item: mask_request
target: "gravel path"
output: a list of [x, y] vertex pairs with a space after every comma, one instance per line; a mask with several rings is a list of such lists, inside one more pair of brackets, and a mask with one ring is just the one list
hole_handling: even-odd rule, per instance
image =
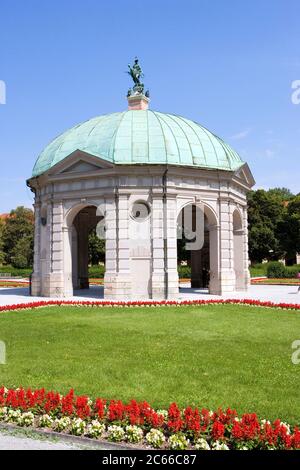
[[[248, 292], [236, 292], [221, 296], [213, 295], [209, 294], [206, 289], [195, 289], [189, 288], [189, 284], [182, 284], [179, 293], [178, 299], [182, 300], [191, 299], [213, 299], [240, 298], [255, 299], [265, 301], [271, 301], [277, 303], [281, 302], [299, 304], [300, 302], [300, 291], [298, 294], [298, 286], [250, 285]], [[29, 303], [34, 301], [47, 300], [47, 298], [35, 297], [29, 297], [29, 289], [25, 287], [26, 288], [0, 288], [0, 305], [8, 305], [22, 303]], [[78, 301], [83, 300], [99, 300], [103, 299], [103, 286], [91, 286], [90, 289], [75, 292], [76, 296], [67, 298], [64, 300], [74, 300]]]
[[[97, 442], [97, 447], [85, 443], [79, 444], [66, 441], [62, 439], [43, 436], [41, 437], [37, 434], [23, 432], [22, 430], [16, 430], [12, 431], [8, 430], [0, 430], [0, 450], [94, 450], [109, 450], [110, 446], [101, 445]], [[118, 445], [114, 445], [114, 449], [118, 450]]]
[[59, 442], [55, 442], [48, 439], [43, 439], [41, 440], [27, 436], [15, 435], [0, 432], [0, 450], [70, 450], [79, 449], [79, 447], [68, 443]]

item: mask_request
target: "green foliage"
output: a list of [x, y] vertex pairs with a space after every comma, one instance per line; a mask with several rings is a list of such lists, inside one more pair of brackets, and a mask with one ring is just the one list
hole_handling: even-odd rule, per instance
[[96, 233], [96, 229], [90, 233], [89, 238], [89, 243], [88, 247], [89, 253], [89, 264], [96, 265], [100, 263], [101, 262], [105, 262], [105, 240], [99, 238]]
[[21, 268], [17, 268], [13, 267], [10, 265], [2, 265], [4, 266], [0, 266], [0, 273], [4, 273], [11, 274], [12, 277], [29, 277], [29, 276], [32, 272], [32, 268], [24, 268], [26, 269]]
[[300, 196], [297, 196], [289, 202], [287, 206], [287, 213], [285, 218], [280, 225], [281, 235], [281, 243], [283, 248], [287, 255], [287, 258], [293, 258], [296, 252], [300, 252]]
[[276, 261], [269, 263], [267, 270], [267, 277], [270, 278], [284, 278], [285, 276], [285, 267], [283, 264], [283, 263]]
[[10, 216], [6, 219], [3, 231], [2, 240], [3, 238], [3, 250], [5, 254], [5, 263], [14, 265], [16, 267], [27, 267], [32, 264], [33, 254], [34, 218], [33, 210], [22, 207], [17, 207], [16, 209], [11, 211]]
[[278, 197], [281, 201], [288, 201], [294, 198], [295, 197], [293, 193], [287, 188], [284, 187], [280, 188], [276, 187], [268, 190], [268, 194], [272, 196]]
[[251, 277], [255, 277], [266, 276], [267, 272], [267, 267], [269, 263], [253, 263], [249, 268]]
[[11, 262], [13, 267], [18, 269], [24, 269], [33, 264], [33, 236], [24, 236], [18, 240], [16, 244], [13, 248], [11, 254]]
[[2, 265], [5, 259], [5, 257], [3, 249], [3, 237], [4, 223], [1, 218], [0, 221], [0, 266]]
[[89, 267], [89, 278], [101, 279], [104, 278], [105, 268], [105, 266], [103, 265], [95, 265], [97, 266], [93, 266]]
[[298, 272], [300, 272], [300, 267], [299, 265], [289, 266], [284, 266], [283, 263], [279, 262], [272, 262], [268, 264], [267, 271], [267, 277], [270, 278], [276, 278], [280, 279], [287, 278], [295, 278]]
[[260, 190], [249, 192], [248, 197], [249, 244], [249, 254], [251, 261], [273, 260], [277, 260], [283, 257], [287, 260], [294, 260], [296, 252], [300, 252], [300, 196], [295, 196], [286, 188], [275, 188], [268, 191]]
[[179, 278], [185, 278], [189, 279], [191, 276], [191, 267], [186, 265], [182, 266], [183, 265], [179, 265], [178, 268], [178, 272]]

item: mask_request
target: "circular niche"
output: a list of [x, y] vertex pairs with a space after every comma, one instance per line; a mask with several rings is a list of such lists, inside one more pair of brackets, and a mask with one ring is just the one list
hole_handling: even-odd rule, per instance
[[137, 201], [132, 204], [131, 209], [131, 216], [134, 220], [138, 222], [142, 222], [146, 220], [150, 215], [151, 210], [150, 209], [149, 205], [144, 201]]

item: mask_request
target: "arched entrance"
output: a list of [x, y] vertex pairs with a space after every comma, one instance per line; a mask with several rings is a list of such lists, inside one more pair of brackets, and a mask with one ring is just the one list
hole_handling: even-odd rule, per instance
[[96, 206], [92, 205], [87, 205], [75, 208], [70, 212], [67, 218], [67, 225], [65, 239], [65, 268], [67, 273], [66, 278], [66, 287], [68, 292], [73, 295], [75, 290], [89, 289], [89, 266], [92, 256], [92, 249], [97, 239], [96, 230], [98, 224], [104, 217], [98, 214]]
[[183, 261], [190, 267], [191, 277], [191, 288], [208, 288], [210, 293], [218, 293], [219, 287], [219, 282], [218, 269], [219, 265], [218, 258], [218, 232], [217, 219], [211, 208], [202, 204], [187, 204], [180, 212], [177, 223], [178, 230], [177, 251], [178, 262]]

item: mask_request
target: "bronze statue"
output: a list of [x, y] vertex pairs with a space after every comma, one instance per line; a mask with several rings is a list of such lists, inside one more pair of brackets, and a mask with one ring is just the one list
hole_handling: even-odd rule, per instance
[[[144, 93], [144, 85], [141, 81], [141, 80], [144, 76], [142, 69], [139, 64], [138, 62], [138, 58], [135, 58], [133, 66], [132, 67], [129, 63], [128, 65], [129, 71], [127, 72], [131, 77], [134, 83], [133, 90], [129, 89], [128, 92], [127, 96], [142, 94]], [[148, 97], [149, 95], [149, 91], [147, 91]]]

